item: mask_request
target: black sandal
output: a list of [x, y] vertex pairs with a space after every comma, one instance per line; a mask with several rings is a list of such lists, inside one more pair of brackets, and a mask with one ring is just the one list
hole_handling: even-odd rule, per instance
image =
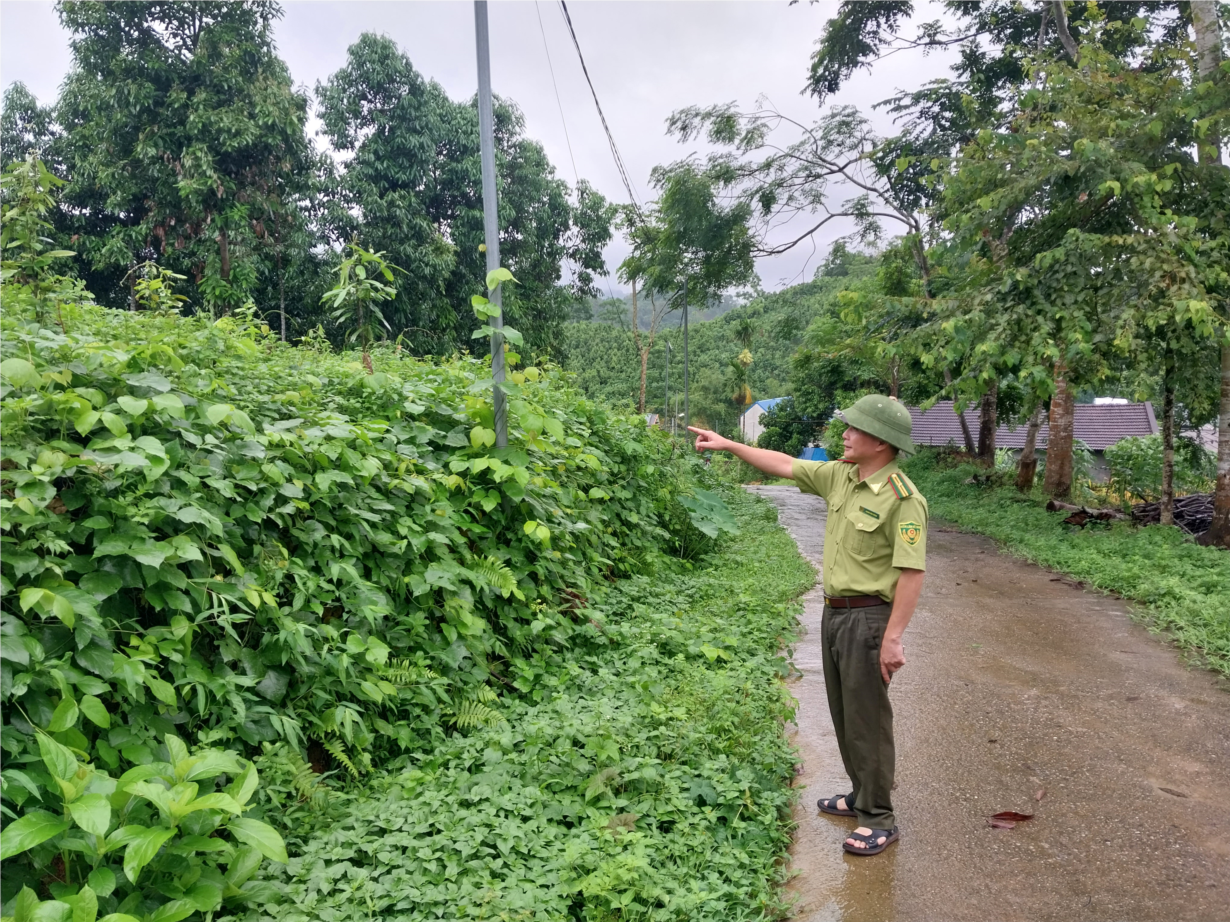
[[836, 806], [837, 802], [844, 799], [849, 806], [854, 800], [854, 795], [852, 791], [850, 794], [842, 795], [835, 795], [831, 797], [818, 800], [818, 809], [824, 813], [840, 816], [853, 817], [857, 815], [855, 811], [851, 809], [841, 809]]
[[[866, 847], [858, 847], [843, 841], [843, 849], [850, 854], [869, 856], [879, 854], [900, 837], [899, 827], [895, 826], [890, 830], [884, 829], [871, 829], [870, 834], [863, 834], [853, 831], [847, 838], [866, 843]], [[884, 840], [882, 843], [877, 840], [884, 836]]]

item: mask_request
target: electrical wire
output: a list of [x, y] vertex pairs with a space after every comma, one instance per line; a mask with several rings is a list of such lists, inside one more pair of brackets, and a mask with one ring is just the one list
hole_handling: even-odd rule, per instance
[[627, 171], [599, 101], [582, 52], [565, 0], [559, 0], [559, 4], [581, 64], [583, 72], [590, 89], [618, 171], [629, 197], [631, 206], [638, 221], [644, 220]]
[[551, 58], [543, 24], [538, 0], [535, 0], [535, 7], [542, 37], [546, 56], [555, 94], [567, 145], [574, 172], [574, 179], [579, 187], [580, 182], [574, 154], [571, 145], [569, 134]]

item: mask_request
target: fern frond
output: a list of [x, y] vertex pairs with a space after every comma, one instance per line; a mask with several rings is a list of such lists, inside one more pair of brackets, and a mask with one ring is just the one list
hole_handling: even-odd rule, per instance
[[474, 696], [477, 701], [488, 704], [498, 701], [498, 696], [496, 692], [488, 686], [484, 685], [478, 688]]
[[376, 667], [375, 671], [383, 679], [396, 686], [402, 687], [423, 684], [440, 678], [438, 674], [432, 670], [415, 664], [407, 659], [403, 658], [390, 661], [384, 665]]
[[516, 577], [512, 571], [493, 557], [489, 555], [471, 562], [469, 569], [480, 583], [500, 593], [505, 599], [517, 589]]
[[343, 765], [354, 778], [359, 778], [362, 773], [352, 760], [346, 750], [345, 746], [340, 739], [333, 738], [320, 740], [323, 746], [339, 763]]
[[476, 700], [469, 700], [462, 703], [454, 712], [451, 721], [458, 729], [468, 729], [480, 726], [491, 726], [502, 722], [502, 716], [495, 710]]

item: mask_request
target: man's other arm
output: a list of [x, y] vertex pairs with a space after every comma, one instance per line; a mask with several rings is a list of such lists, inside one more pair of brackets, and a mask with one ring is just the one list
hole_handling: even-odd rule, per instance
[[695, 447], [699, 453], [708, 450], [727, 451], [761, 471], [772, 476], [793, 479], [792, 466], [794, 459], [785, 453], [763, 449], [726, 439], [715, 432], [688, 426], [689, 431], [697, 435]]

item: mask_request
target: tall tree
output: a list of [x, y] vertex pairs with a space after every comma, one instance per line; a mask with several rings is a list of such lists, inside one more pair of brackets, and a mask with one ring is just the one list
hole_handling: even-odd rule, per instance
[[[1230, 548], [1230, 336], [1221, 346], [1220, 363], [1221, 378], [1218, 429], [1217, 475], [1214, 498], [1214, 512], [1211, 525], [1204, 539], [1208, 543]], [[1223, 46], [1229, 29], [1219, 21], [1218, 4], [1209, 0], [1193, 0], [1190, 5], [1197, 54], [1196, 61], [1197, 76], [1201, 83], [1219, 81], [1224, 84], [1230, 76], [1226, 71]], [[1212, 172], [1222, 170], [1222, 148], [1225, 127], [1224, 123], [1219, 127], [1215, 123], [1199, 144], [1200, 163]]]
[[[349, 48], [346, 65], [317, 87], [321, 120], [334, 149], [347, 156], [334, 175], [332, 200], [325, 224], [337, 244], [357, 237], [366, 247], [387, 252], [389, 261], [407, 271], [385, 316], [417, 351], [438, 353], [467, 345], [476, 321], [467, 307], [470, 296], [481, 293], [484, 270], [480, 148], [476, 101], [454, 103], [437, 83], [426, 81], [392, 40], [368, 33]], [[524, 119], [513, 103], [497, 99], [494, 111], [502, 261], [522, 283], [505, 293], [505, 315], [525, 336], [529, 348], [547, 349], [557, 345], [573, 299], [597, 295], [593, 276], [603, 271], [602, 249], [610, 239], [613, 208], [584, 181], [573, 191], [558, 177], [540, 145], [524, 136]], [[571, 287], [560, 286], [564, 262], [574, 267]]]
[[294, 89], [287, 67], [275, 54], [271, 28], [282, 12], [274, 2], [219, 3], [158, 1], [142, 3], [60, 2], [60, 21], [71, 34], [73, 62], [56, 110], [64, 135], [61, 152], [71, 182], [66, 195], [68, 222], [93, 268], [122, 278], [135, 263], [154, 258], [185, 270], [198, 282], [208, 304], [225, 312], [246, 300], [256, 275], [248, 259], [266, 232], [266, 212], [285, 207], [295, 187], [312, 169], [311, 150], [304, 133], [308, 100]]

